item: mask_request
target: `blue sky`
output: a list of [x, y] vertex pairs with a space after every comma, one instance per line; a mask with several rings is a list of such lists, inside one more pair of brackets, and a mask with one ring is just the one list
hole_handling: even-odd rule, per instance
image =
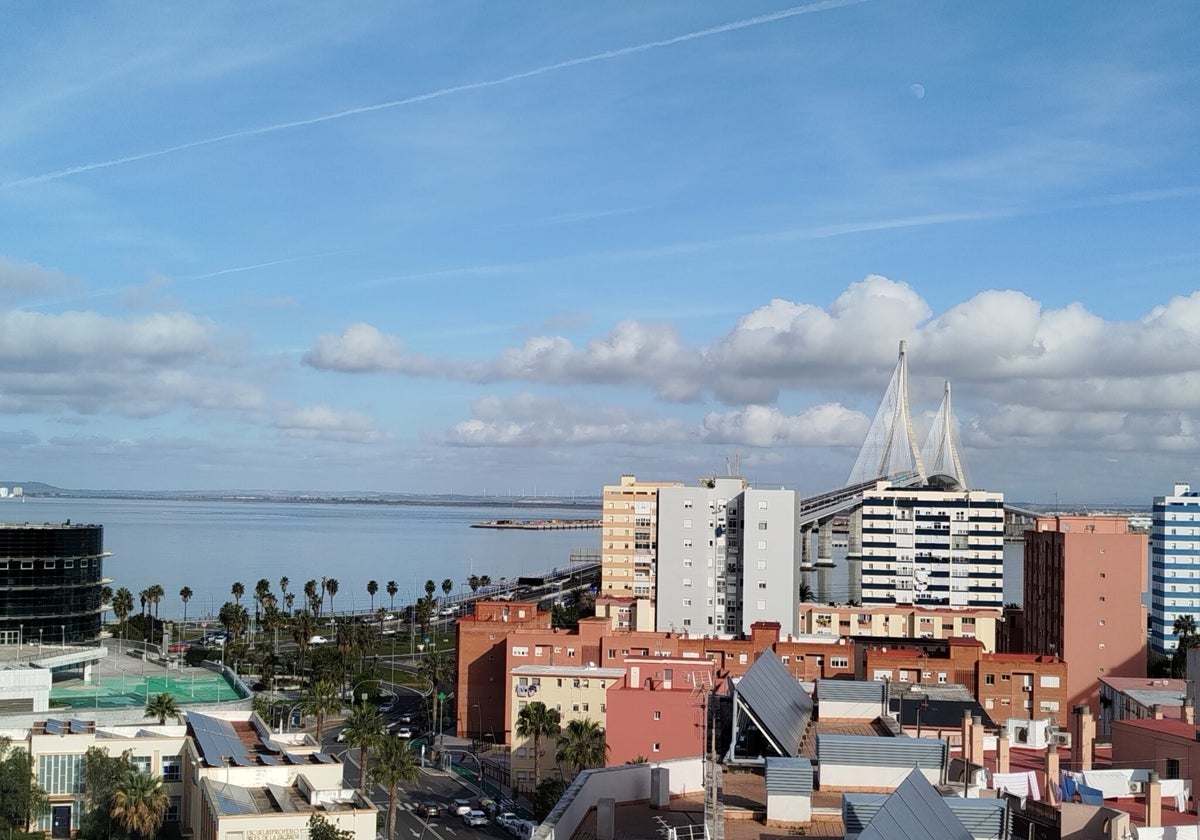
[[691, 481], [738, 455], [744, 476], [815, 493], [844, 483], [894, 364], [898, 340], [908, 340], [916, 426], [929, 423], [945, 379], [952, 379], [964, 458], [973, 483], [1025, 500], [1145, 501], [1178, 479], [1200, 481], [1200, 180], [1199, 11], [1193, 4], [868, 2], [772, 3], [500, 4], [438, 2], [331, 4], [16, 4], [0, 10], [8, 44], [0, 57], [0, 467], [3, 480], [115, 489], [244, 489], [591, 494], [620, 475]]

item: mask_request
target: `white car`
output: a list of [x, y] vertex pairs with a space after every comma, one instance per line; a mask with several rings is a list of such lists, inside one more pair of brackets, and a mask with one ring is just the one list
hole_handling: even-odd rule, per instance
[[462, 814], [464, 825], [471, 827], [485, 826], [489, 823], [486, 815], [483, 811], [477, 810], [469, 810], [464, 814]]
[[396, 731], [396, 737], [402, 739], [411, 739], [413, 734], [411, 728], [407, 726], [401, 726]]
[[515, 824], [521, 821], [519, 817], [513, 812], [504, 812], [495, 817], [495, 823], [503, 828], [511, 830], [510, 826]]
[[452, 804], [451, 807], [453, 813], [460, 816], [470, 812], [472, 808], [469, 800], [465, 799], [455, 799]]
[[315, 635], [310, 638], [309, 643], [311, 645], [325, 645], [330, 643], [329, 639], [323, 636], [319, 635]]

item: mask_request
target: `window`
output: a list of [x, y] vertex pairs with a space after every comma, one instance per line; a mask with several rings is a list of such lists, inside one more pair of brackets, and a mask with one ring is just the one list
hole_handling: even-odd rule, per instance
[[64, 562], [64, 568], [71, 569], [69, 568], [74, 568], [74, 560], [70, 559], [66, 559]]
[[985, 685], [995, 685], [995, 674], [990, 673], [985, 675]]
[[684, 547], [692, 547], [693, 543], [692, 539], [690, 538], [686, 538], [683, 542]]
[[178, 822], [180, 819], [180, 803], [181, 797], [175, 796], [169, 799], [164, 818], [166, 822]]
[[162, 780], [165, 782], [179, 782], [182, 778], [182, 759], [178, 756], [165, 756], [162, 760]]
[[1176, 758], [1167, 758], [1165, 761], [1165, 778], [1172, 779], [1180, 779], [1180, 760]]
[[656, 720], [661, 720], [661, 711], [653, 711], [653, 719]]
[[692, 528], [692, 519], [684, 519], [682, 527], [687, 528]]
[[692, 607], [692, 598], [682, 598], [682, 607]]
[[768, 510], [768, 500], [760, 500], [758, 503], [758, 510]]
[[682, 578], [682, 587], [688, 588], [692, 586], [691, 578]]
[[767, 521], [760, 521], [758, 524], [758, 530], [763, 531], [767, 530], [768, 526]]
[[684, 568], [690, 568], [694, 565], [692, 559], [684, 559], [682, 563]]
[[937, 677], [937, 681], [939, 684], [943, 684], [947, 683], [947, 674], [944, 672], [938, 672]]
[[756, 609], [761, 610], [766, 610], [766, 600], [756, 600]]
[[50, 559], [44, 561], [44, 569], [55, 569], [55, 560]]
[[659, 742], [654, 742], [652, 748], [653, 752], [659, 752], [661, 749], [661, 743]]
[[1060, 688], [1060, 678], [1057, 676], [1042, 675], [1039, 679], [1040, 686], [1046, 688]]
[[80, 567], [83, 568], [87, 568], [89, 565], [89, 560], [85, 558], [80, 560]]
[[757, 548], [760, 550], [766, 550], [767, 546], [767, 540], [758, 540], [757, 543]]
[[515, 657], [527, 657], [529, 654], [529, 648], [526, 646], [514, 646], [512, 649], [512, 655]]
[[21, 560], [21, 570], [31, 570], [34, 564], [32, 560]]
[[150, 774], [151, 770], [151, 756], [132, 756], [132, 764], [137, 771], [146, 774]]
[[763, 580], [758, 580], [758, 588], [762, 590], [767, 590], [767, 581]]
[[757, 560], [757, 568], [760, 570], [765, 570], [767, 564], [765, 560]]
[[830, 668], [847, 668], [849, 664], [848, 658], [842, 657], [831, 657], [829, 661]]
[[685, 499], [683, 502], [684, 509], [693, 509], [693, 499]]

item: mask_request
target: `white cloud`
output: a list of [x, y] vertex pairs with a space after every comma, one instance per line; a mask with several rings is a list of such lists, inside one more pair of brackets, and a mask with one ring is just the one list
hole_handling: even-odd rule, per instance
[[0, 295], [14, 300], [58, 293], [78, 286], [77, 281], [62, 272], [32, 263], [14, 259], [0, 255]]
[[341, 335], [324, 334], [318, 337], [317, 346], [303, 356], [302, 363], [317, 369], [351, 373], [374, 373], [385, 372], [415, 375], [429, 375], [436, 372], [433, 364], [426, 357], [409, 355], [400, 339], [381, 333], [377, 328], [365, 323], [356, 323], [347, 327]]
[[380, 432], [370, 417], [360, 413], [338, 411], [326, 404], [285, 409], [278, 412], [273, 422], [274, 427], [287, 436], [309, 439], [318, 439], [357, 443], [378, 443], [390, 440], [391, 436]]

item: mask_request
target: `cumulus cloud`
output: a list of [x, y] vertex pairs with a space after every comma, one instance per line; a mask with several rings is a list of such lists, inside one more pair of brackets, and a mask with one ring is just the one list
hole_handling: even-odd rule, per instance
[[16, 300], [58, 293], [75, 288], [79, 285], [74, 279], [59, 271], [28, 262], [18, 260], [0, 255], [0, 295], [10, 300]]
[[373, 420], [365, 414], [339, 411], [327, 405], [288, 408], [278, 411], [272, 425], [286, 436], [308, 439], [318, 439], [357, 443], [378, 443], [390, 440], [391, 436], [378, 430]]
[[316, 346], [302, 357], [303, 364], [317, 369], [349, 373], [398, 373], [414, 375], [431, 375], [436, 373], [435, 365], [425, 357], [409, 354], [400, 340], [385, 334], [373, 326], [365, 323], [356, 323], [347, 327], [341, 335], [325, 334], [318, 337]]

